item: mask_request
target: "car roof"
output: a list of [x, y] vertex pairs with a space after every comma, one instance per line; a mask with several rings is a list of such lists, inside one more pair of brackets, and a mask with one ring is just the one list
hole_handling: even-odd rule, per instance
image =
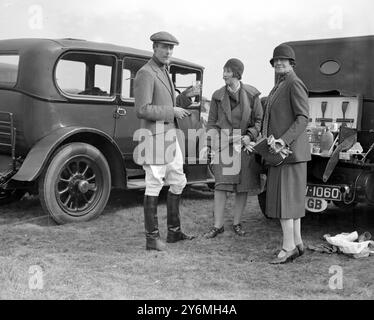
[[324, 38], [308, 40], [290, 41], [285, 43], [291, 45], [294, 45], [303, 46], [319, 44], [326, 44], [347, 43], [353, 43], [351, 42], [360, 43], [370, 41], [374, 41], [374, 35], [368, 35], [366, 36], [356, 36], [350, 37], [328, 38]]
[[[149, 60], [152, 56], [153, 52], [113, 44], [96, 42], [70, 38], [60, 39], [24, 38], [26, 39], [14, 39], [0, 40], [0, 54], [9, 53], [19, 54], [20, 58], [19, 62], [17, 83], [15, 88], [29, 94], [48, 100], [61, 99], [61, 96], [54, 84], [52, 76], [53, 70], [59, 57], [64, 53], [71, 50], [81, 50], [104, 53], [114, 54], [121, 58], [128, 56], [142, 57]], [[205, 69], [201, 66], [179, 58], [172, 58], [170, 63], [188, 68], [200, 70]]]
[[[68, 38], [58, 39], [36, 38], [21, 38], [19, 39], [14, 39], [0, 40], [0, 51], [7, 50], [7, 51], [12, 50], [20, 52], [40, 51], [41, 46], [46, 49], [52, 51], [58, 48], [66, 50], [70, 49], [73, 50], [85, 50], [116, 53], [122, 55], [132, 55], [141, 56], [147, 58], [152, 58], [153, 52], [145, 50], [137, 49], [130, 47], [117, 45], [115, 44], [90, 41], [80, 39]], [[198, 69], [204, 69], [203, 66], [181, 59], [173, 57], [171, 62]]]
[[[310, 91], [315, 92], [338, 91], [344, 95], [357, 94], [361, 94], [365, 97], [374, 98], [374, 83], [372, 79], [373, 70], [372, 55], [374, 51], [374, 35], [363, 36], [334, 38], [285, 42], [294, 49], [296, 56], [296, 66], [295, 71], [304, 82]], [[323, 63], [331, 60], [336, 62], [340, 65], [340, 70], [334, 74], [330, 75], [323, 74], [320, 70]]]

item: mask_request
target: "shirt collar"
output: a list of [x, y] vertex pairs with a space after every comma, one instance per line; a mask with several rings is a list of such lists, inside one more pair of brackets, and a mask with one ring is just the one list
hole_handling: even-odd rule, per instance
[[159, 65], [160, 69], [168, 71], [168, 66], [159, 61], [153, 54], [152, 59], [157, 65], [158, 67]]
[[231, 93], [234, 94], [238, 92], [240, 88], [241, 84], [239, 81], [237, 85], [233, 90], [230, 86], [227, 86], [227, 90]]

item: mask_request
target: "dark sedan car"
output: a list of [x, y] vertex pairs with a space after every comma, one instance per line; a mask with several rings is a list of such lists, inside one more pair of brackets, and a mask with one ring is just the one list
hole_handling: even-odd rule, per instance
[[[14, 39], [0, 41], [0, 205], [16, 200], [27, 192], [39, 195], [43, 209], [59, 223], [88, 220], [99, 215], [103, 210], [108, 200], [111, 188], [136, 189], [144, 188], [144, 171], [133, 161], [133, 152], [137, 142], [133, 140], [133, 134], [140, 126], [134, 109], [133, 82], [136, 73], [152, 56], [151, 52], [113, 45], [73, 39]], [[169, 71], [177, 90], [182, 91], [193, 83], [203, 80], [203, 66], [173, 58]], [[185, 169], [189, 183], [213, 181], [208, 165], [197, 158], [191, 161], [192, 154], [186, 153], [187, 162]], [[202, 127], [200, 119], [201, 105], [199, 96], [193, 105], [188, 106], [191, 116], [180, 122], [180, 129], [185, 131]], [[187, 145], [197, 141], [186, 141]]]

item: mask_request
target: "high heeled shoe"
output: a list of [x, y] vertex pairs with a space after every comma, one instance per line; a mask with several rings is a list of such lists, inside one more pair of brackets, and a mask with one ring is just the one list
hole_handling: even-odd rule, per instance
[[281, 252], [282, 251], [286, 253], [285, 254], [283, 257], [277, 257], [268, 263], [273, 264], [282, 264], [287, 263], [292, 261], [299, 256], [299, 252], [296, 246], [293, 250], [288, 251], [282, 248]]
[[299, 243], [301, 244], [297, 244], [296, 246], [297, 250], [298, 248], [299, 256], [302, 256], [304, 254], [305, 250], [303, 243]]

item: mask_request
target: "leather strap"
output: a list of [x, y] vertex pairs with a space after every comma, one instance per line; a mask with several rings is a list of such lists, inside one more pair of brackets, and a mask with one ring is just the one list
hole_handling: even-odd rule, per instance
[[354, 134], [345, 138], [337, 147], [334, 151], [327, 164], [323, 175], [323, 182], [325, 182], [328, 180], [337, 164], [339, 160], [339, 153], [346, 150], [350, 149], [357, 141], [357, 133], [354, 133]]

